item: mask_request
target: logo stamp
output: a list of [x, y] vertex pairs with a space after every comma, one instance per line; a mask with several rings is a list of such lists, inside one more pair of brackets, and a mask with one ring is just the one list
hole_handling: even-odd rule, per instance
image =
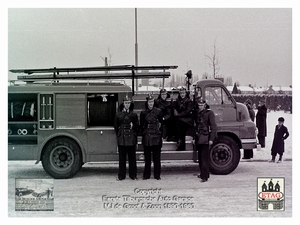
[[285, 198], [284, 194], [285, 188], [285, 182], [284, 178], [270, 177], [261, 177], [257, 178], [257, 210], [260, 211], [264, 210], [265, 211], [284, 211], [285, 209]]

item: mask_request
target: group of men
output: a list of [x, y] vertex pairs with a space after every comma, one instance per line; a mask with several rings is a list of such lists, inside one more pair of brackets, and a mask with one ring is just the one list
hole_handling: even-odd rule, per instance
[[[257, 135], [258, 143], [260, 144], [261, 148], [265, 148], [266, 144], [265, 141], [267, 134], [267, 114], [268, 110], [266, 106], [266, 101], [265, 99], [261, 99], [257, 107], [257, 111], [256, 116], [253, 107], [251, 99], [247, 99], [244, 104], [245, 104], [249, 112], [250, 117], [253, 122], [255, 121], [258, 133]], [[282, 157], [284, 150], [284, 140], [288, 138], [289, 137], [289, 133], [287, 127], [284, 126], [284, 118], [279, 116], [278, 121], [278, 125], [275, 126], [275, 130], [274, 135], [271, 151], [272, 159], [268, 161], [271, 162], [275, 162], [275, 158], [278, 153], [279, 155], [279, 160], [276, 162], [281, 163], [282, 161]], [[244, 149], [244, 154], [243, 159], [249, 159], [253, 158], [253, 149]]]
[[[142, 135], [142, 143], [144, 150], [145, 165], [143, 175], [143, 179], [150, 179], [151, 175], [151, 156], [154, 166], [154, 179], [161, 180], [161, 151], [163, 140], [172, 141], [177, 141], [177, 151], [185, 151], [185, 140], [188, 130], [192, 128], [192, 133], [198, 155], [200, 173], [199, 177], [203, 183], [209, 179], [209, 150], [212, 145], [217, 134], [217, 127], [214, 113], [209, 109], [209, 105], [200, 97], [196, 97], [195, 102], [195, 106], [189, 96], [189, 92], [184, 88], [180, 88], [178, 97], [174, 100], [167, 100], [169, 96], [166, 90], [162, 89], [157, 99], [150, 95], [146, 98], [145, 108], [140, 114], [140, 120], [137, 115], [133, 110], [134, 106], [132, 100], [126, 97], [123, 102], [119, 107], [120, 111], [116, 113], [114, 126], [117, 137], [119, 156], [119, 170], [117, 180], [124, 180], [126, 176], [126, 157], [128, 154], [129, 168], [129, 177], [133, 180], [137, 180], [136, 152], [137, 140], [138, 135]], [[281, 162], [284, 149], [284, 144], [283, 140], [289, 136], [287, 129], [283, 125], [284, 118], [280, 117], [278, 126], [276, 126], [274, 140], [271, 151], [272, 157], [271, 162], [274, 162], [276, 154], [280, 155], [279, 162]], [[258, 140], [262, 148], [265, 148], [266, 126], [266, 119], [267, 109], [264, 101], [260, 101], [256, 118], [256, 125], [258, 129]], [[244, 102], [248, 109], [251, 120], [254, 121], [255, 115], [251, 101]], [[253, 149], [244, 149], [244, 158], [253, 158]], [[282, 131], [278, 134], [277, 130]]]
[[149, 179], [151, 175], [151, 155], [152, 155], [154, 167], [154, 178], [160, 181], [161, 166], [161, 162], [160, 158], [163, 139], [169, 141], [177, 141], [177, 151], [185, 151], [185, 138], [189, 129], [193, 128], [196, 148], [198, 152], [200, 175], [198, 176], [202, 182], [206, 182], [209, 177], [209, 148], [213, 143], [216, 134], [217, 126], [215, 122], [215, 116], [206, 103], [200, 96], [196, 98], [197, 105], [195, 107], [192, 100], [190, 99], [188, 91], [184, 88], [180, 88], [178, 97], [174, 100], [168, 101], [168, 94], [166, 90], [162, 89], [157, 99], [150, 95], [146, 98], [145, 110], [140, 113], [140, 121], [137, 115], [133, 110], [133, 103], [127, 96], [123, 101], [119, 108], [120, 112], [116, 113], [114, 127], [117, 135], [119, 154], [119, 171], [117, 180], [124, 180], [126, 176], [126, 155], [128, 155], [129, 167], [129, 177], [134, 180], [137, 180], [136, 154], [137, 135], [141, 134], [142, 138], [142, 142], [144, 149], [145, 165], [143, 175], [143, 179]]

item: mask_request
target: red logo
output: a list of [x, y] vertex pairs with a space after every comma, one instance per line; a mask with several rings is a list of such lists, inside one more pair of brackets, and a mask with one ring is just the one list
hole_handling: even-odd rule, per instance
[[272, 200], [276, 199], [280, 199], [283, 198], [283, 193], [281, 192], [260, 192], [259, 194], [259, 198], [262, 199], [274, 199]]

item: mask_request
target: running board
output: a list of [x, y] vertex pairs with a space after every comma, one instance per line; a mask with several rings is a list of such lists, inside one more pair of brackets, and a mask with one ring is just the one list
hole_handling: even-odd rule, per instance
[[[162, 150], [161, 148], [162, 152], [165, 151], [175, 151], [177, 148], [177, 144], [178, 143], [174, 142], [163, 141]], [[190, 141], [186, 141], [186, 150], [189, 151], [193, 150], [194, 149], [193, 147], [193, 143]], [[142, 141], [138, 141], [138, 146], [137, 151], [143, 151], [143, 146], [141, 142]]]
[[[162, 151], [161, 154], [161, 160], [189, 160], [194, 161], [194, 159], [197, 159], [197, 152], [192, 150], [187, 150], [183, 151]], [[144, 159], [144, 155], [142, 151], [137, 151], [136, 153], [136, 157], [137, 161], [143, 161]]]

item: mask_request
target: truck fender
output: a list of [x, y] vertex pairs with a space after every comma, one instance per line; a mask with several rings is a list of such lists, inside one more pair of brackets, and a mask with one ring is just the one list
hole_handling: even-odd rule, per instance
[[217, 132], [217, 136], [215, 140], [219, 137], [227, 136], [228, 137], [232, 138], [237, 144], [240, 149], [242, 148], [242, 143], [240, 139], [237, 134], [234, 133], [229, 131], [225, 132], [227, 131], [223, 131], [221, 132]]
[[39, 148], [39, 149], [36, 162], [34, 163], [37, 164], [38, 164], [41, 159], [44, 148], [47, 143], [55, 138], [62, 137], [67, 137], [74, 140], [78, 145], [80, 148], [82, 153], [82, 157], [83, 163], [86, 162], [86, 150], [83, 145], [80, 141], [79, 139], [72, 135], [67, 133], [58, 133], [56, 134], [51, 135], [46, 139], [45, 139]]

